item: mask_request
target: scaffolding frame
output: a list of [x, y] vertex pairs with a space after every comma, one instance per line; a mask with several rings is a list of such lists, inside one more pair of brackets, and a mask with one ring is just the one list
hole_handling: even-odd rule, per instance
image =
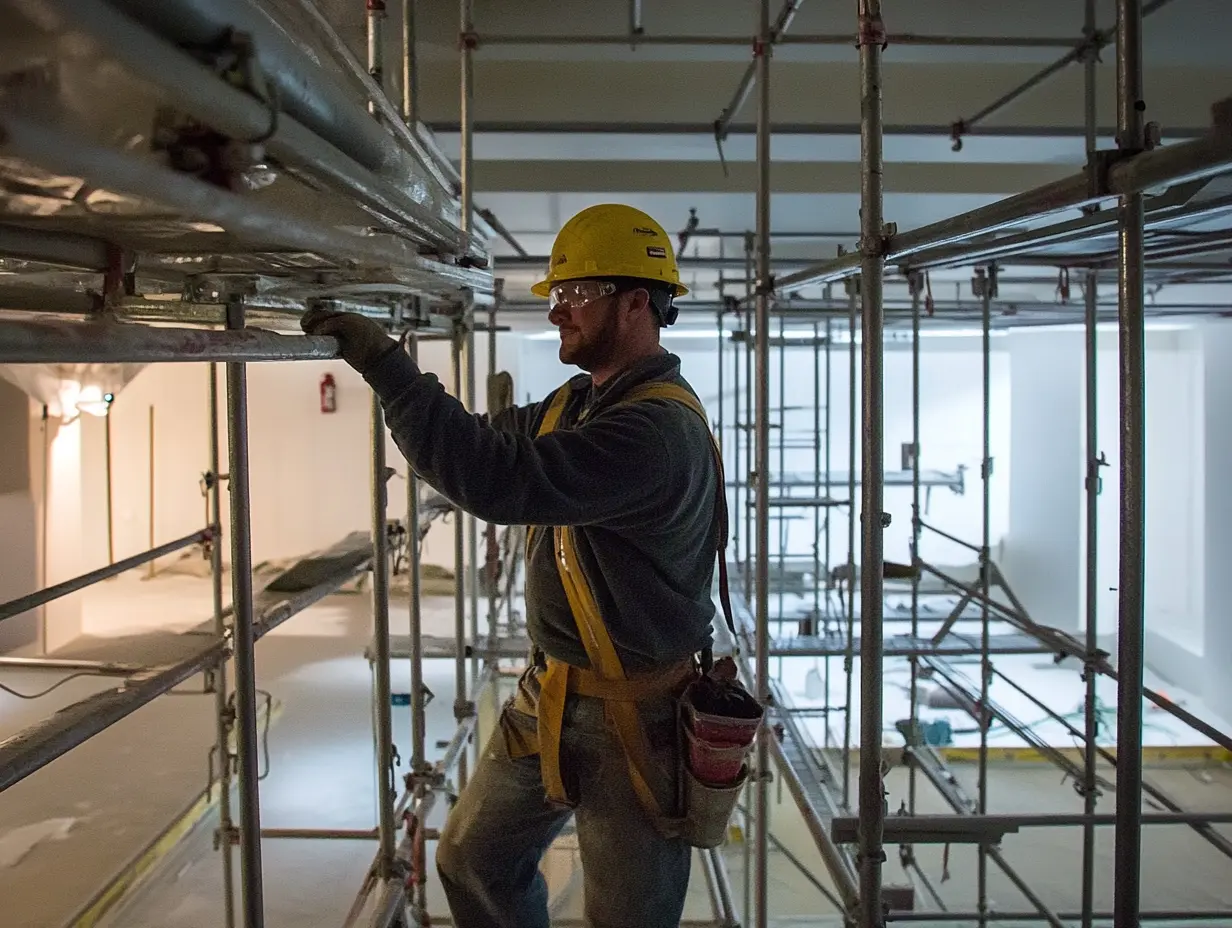
[[[845, 710], [841, 781], [809, 764], [780, 770], [790, 784], [815, 775], [816, 781], [792, 790], [841, 897], [836, 906], [850, 925], [881, 928], [888, 922], [1041, 920], [1058, 927], [1111, 919], [1116, 928], [1162, 919], [1227, 919], [1230, 912], [1144, 912], [1140, 903], [1141, 827], [1155, 820], [1140, 813], [1144, 789], [1173, 815], [1160, 820], [1191, 826], [1225, 855], [1230, 850], [1205, 813], [1187, 813], [1143, 779], [1141, 699], [1146, 698], [1225, 747], [1232, 739], [1143, 686], [1144, 318], [1144, 188], [1200, 180], [1232, 171], [1232, 143], [1226, 103], [1215, 107], [1213, 127], [1203, 138], [1156, 148], [1142, 113], [1141, 20], [1164, 3], [1118, 0], [1115, 33], [1097, 32], [1093, 0], [1086, 2], [1084, 40], [1061, 63], [1083, 62], [1087, 166], [1081, 174], [904, 234], [882, 220], [880, 61], [888, 40], [878, 0], [856, 0], [862, 95], [861, 236], [857, 251], [777, 278], [770, 277], [767, 156], [768, 2], [762, 2], [758, 65], [758, 226], [746, 236], [746, 253], [759, 259], [749, 294], [719, 308], [741, 321], [748, 377], [743, 403], [755, 427], [746, 453], [753, 465], [743, 472], [739, 360], [731, 454], [735, 463], [737, 507], [746, 493], [753, 512], [733, 569], [753, 612], [745, 612], [744, 642], [755, 654], [758, 696], [767, 702], [767, 720], [796, 715], [763, 685], [761, 672], [774, 648], [769, 639], [771, 576], [771, 454], [770, 344], [788, 347], [781, 319], [793, 313], [792, 293], [805, 286], [827, 284], [824, 299], [793, 315], [797, 321], [838, 312], [827, 285], [843, 280], [848, 287], [852, 475], [855, 471], [856, 321], [861, 323], [861, 513], [849, 505], [845, 668], [850, 695], [856, 647], [860, 654], [859, 816], [829, 815], [806, 795], [811, 788], [830, 808], [851, 809], [846, 772], [851, 759], [852, 712]], [[990, 555], [990, 338], [999, 262], [1019, 258], [1083, 270], [1086, 385], [1086, 641], [1036, 623], [1012, 593]], [[1025, 728], [988, 697], [994, 676], [1023, 691], [992, 664], [994, 616], [1050, 653], [1082, 661], [1086, 685], [1083, 732], [1065, 724], [1084, 741], [1081, 765], [1040, 743], [1047, 758], [1074, 778], [1084, 798], [1083, 816], [1019, 816], [1014, 827], [1064, 825], [1083, 829], [1082, 912], [1057, 914], [1017, 875], [1002, 855], [988, 815], [988, 717], [1025, 736]], [[888, 816], [881, 777], [883, 611], [887, 574], [883, 553], [885, 479], [881, 387], [886, 312], [881, 283], [891, 260], [908, 284], [912, 334], [912, 638], [919, 638], [921, 578], [939, 580], [963, 600], [928, 645], [900, 641], [890, 653], [908, 658], [913, 687], [903, 755], [909, 771], [907, 814]], [[982, 536], [979, 544], [967, 543], [925, 522], [921, 508], [919, 344], [924, 273], [929, 267], [972, 265], [982, 341]], [[1100, 228], [1117, 232], [1118, 322], [1121, 358], [1121, 547], [1118, 666], [1115, 672], [1099, 646], [1096, 601], [1096, 496], [1100, 458], [1095, 416], [1097, 289], [1106, 254], [1056, 251], [1096, 240]], [[981, 717], [977, 796], [964, 795], [938, 753], [920, 737], [915, 682], [923, 665], [941, 674]], [[976, 912], [949, 913], [913, 859], [916, 841], [972, 842], [978, 849]], [[939, 911], [889, 911], [881, 903], [881, 868], [886, 840], [894, 840]], [[1114, 33], [1117, 47], [1118, 150], [1098, 151], [1095, 115], [1095, 53]], [[980, 611], [979, 681], [967, 681], [933, 651], [965, 606], [973, 602]], [[920, 557], [920, 541], [927, 530], [969, 547], [979, 558], [976, 582], [961, 582]], [[1094, 828], [1116, 825], [1114, 912], [1093, 911]], [[1096, 675], [1112, 675], [1118, 683], [1117, 755], [1097, 744]], [[1035, 911], [1005, 913], [989, 907], [986, 872], [989, 858], [1016, 884]], [[915, 816], [920, 772], [953, 808], [954, 817]], [[1015, 226], [1079, 206], [1086, 218], [1016, 234]], [[766, 928], [766, 869], [757, 866], [752, 925]], [[860, 638], [854, 637], [855, 532], [860, 519]], [[1116, 815], [1094, 814], [1100, 788], [1117, 792]], [[1115, 786], [1097, 774], [1098, 759], [1116, 763]], [[831, 713], [849, 708], [830, 706], [827, 679], [824, 741], [829, 749]], [[1102, 200], [1118, 199], [1114, 225], [1097, 211]], [[830, 339], [813, 339], [813, 352], [830, 354]], [[764, 861], [766, 840], [759, 831], [753, 851]], [[856, 870], [842, 845], [855, 844]], [[994, 585], [1006, 592], [1008, 604], [991, 595]], [[770, 330], [775, 315], [781, 318], [777, 340]], [[847, 500], [856, 500], [855, 481], [849, 481]], [[1012, 96], [1055, 72], [1054, 66]], [[1168, 251], [1168, 258], [1191, 253], [1182, 248]], [[838, 648], [818, 649], [828, 660]], [[1211, 243], [1195, 242], [1194, 254]]]
[[[1209, 177], [1232, 169], [1232, 139], [1224, 107], [1209, 135], [1153, 149], [1141, 115], [1141, 0], [1117, 0], [1118, 152], [1095, 150], [1094, 59], [1086, 50], [1088, 168], [1079, 175], [901, 236], [883, 220], [880, 67], [887, 41], [922, 44], [931, 38], [887, 35], [878, 0], [856, 0], [862, 90], [861, 239], [858, 252], [775, 278], [770, 247], [770, 53], [776, 41], [850, 42], [851, 37], [790, 37], [772, 30], [768, 0], [761, 0], [752, 74], [757, 85], [757, 229], [745, 236], [745, 298], [720, 299], [718, 313], [739, 317], [747, 339], [743, 380], [735, 350], [735, 474], [744, 460], [760, 478], [747, 488], [743, 536], [736, 519], [737, 576], [748, 603], [741, 638], [754, 659], [745, 676], [790, 737], [760, 737], [750, 792], [754, 836], [745, 924], [765, 928], [768, 918], [769, 768], [778, 765], [840, 890], [836, 901], [850, 925], [881, 928], [885, 920], [1091, 920], [1092, 834], [1108, 822], [1094, 814], [1093, 674], [1115, 675], [1122, 705], [1140, 708], [1120, 717], [1116, 872], [1117, 928], [1160, 917], [1225, 918], [1227, 914], [1141, 912], [1138, 891], [1142, 782], [1140, 697], [1144, 694], [1190, 724], [1205, 724], [1142, 687], [1143, 567], [1143, 189], [1157, 184]], [[408, 349], [437, 333], [451, 339], [456, 395], [475, 405], [475, 308], [489, 305], [493, 340], [498, 293], [478, 241], [502, 227], [473, 206], [473, 54], [478, 45], [470, 0], [459, 0], [462, 165], [456, 175], [416, 118], [413, 4], [403, 2], [401, 113], [386, 99], [383, 4], [368, 4], [369, 63], [360, 67], [318, 12], [315, 21], [348, 74], [361, 84], [376, 137], [336, 97], [323, 101], [349, 119], [305, 121], [313, 108], [291, 93], [269, 151], [363, 204], [387, 235], [361, 237], [75, 139], [71, 132], [7, 110], [2, 114], [6, 152], [64, 174], [145, 196], [228, 230], [226, 243], [182, 230], [177, 250], [156, 255], [149, 275], [181, 299], [138, 297], [130, 282], [134, 252], [155, 251], [139, 233], [116, 246], [91, 218], [79, 232], [61, 226], [6, 228], [3, 252], [37, 264], [38, 289], [0, 291], [6, 307], [37, 303], [42, 313], [88, 317], [90, 323], [0, 320], [0, 361], [166, 361], [193, 358], [226, 365], [234, 620], [222, 609], [217, 389], [211, 366], [211, 524], [184, 544], [211, 542], [216, 633], [199, 656], [137, 677], [124, 702], [153, 699], [186, 677], [209, 671], [218, 703], [220, 750], [229, 752], [225, 664], [234, 659], [239, 827], [230, 822], [230, 765], [220, 774], [221, 846], [228, 881], [233, 842], [239, 846], [243, 926], [262, 926], [261, 836], [256, 778], [255, 641], [329, 590], [321, 589], [259, 617], [252, 587], [246, 428], [246, 363], [336, 357], [333, 341], [253, 331], [257, 319], [283, 323], [318, 302], [365, 313], [409, 334]], [[884, 594], [883, 519], [861, 520], [861, 734], [857, 855], [847, 851], [851, 712], [846, 713], [841, 798], [832, 759], [809, 744], [785, 695], [770, 676], [770, 353], [775, 300], [805, 285], [849, 281], [846, 303], [854, 411], [856, 324], [861, 326], [863, 437], [858, 482], [852, 412], [847, 499], [880, 516], [885, 488], [881, 382], [886, 322], [909, 320], [913, 336], [912, 639], [919, 639], [920, 578], [928, 571], [980, 604], [980, 698], [987, 709], [993, 613], [1050, 651], [1081, 659], [1089, 672], [1084, 779], [1089, 807], [1082, 817], [1021, 817], [1016, 826], [1081, 825], [1084, 832], [1083, 913], [1052, 913], [1016, 878], [1036, 912], [990, 912], [983, 895], [977, 913], [883, 912], [880, 873], [887, 836], [910, 846], [924, 837], [886, 814], [880, 777]], [[981, 237], [1074, 206], [1089, 208], [1118, 197], [1118, 309], [1124, 363], [1122, 461], [1121, 660], [1115, 673], [1095, 644], [1095, 603], [1089, 598], [1086, 643], [1035, 623], [1018, 605], [994, 601], [988, 532], [988, 359], [995, 272], [987, 268], [979, 305], [984, 351], [984, 528], [977, 584], [956, 582], [920, 558], [919, 388], [920, 268], [1030, 254], [1043, 235], [998, 243], [995, 257]], [[374, 691], [380, 799], [377, 857], [346, 923], [354, 924], [375, 898], [370, 925], [415, 924], [427, 914], [422, 880], [408, 887], [407, 876], [431, 835], [425, 823], [456, 769], [459, 788], [467, 781], [467, 745], [475, 741], [476, 699], [498, 676], [497, 658], [479, 654], [476, 525], [469, 519], [455, 519], [457, 731], [441, 759], [429, 765], [424, 744], [418, 532], [410, 531], [413, 770], [399, 795], [392, 780], [385, 471], [382, 412], [374, 398], [372, 418], [372, 569], [374, 576]], [[129, 0], [74, 2], [77, 25], [155, 85], [194, 64], [174, 56], [156, 19], [138, 20]], [[250, 139], [268, 127], [260, 98], [241, 100], [208, 73], [198, 81], [163, 88], [180, 107], [235, 138]], [[912, 807], [920, 772], [950, 801], [956, 815], [927, 825], [976, 842], [985, 856], [1008, 868], [986, 836], [1006, 824], [975, 813], [931, 747], [909, 743]], [[435, 208], [417, 208], [390, 181], [390, 166], [366, 162], [365, 145], [437, 184]], [[849, 693], [855, 652], [856, 506], [849, 505], [844, 657]], [[735, 924], [731, 892], [718, 853], [705, 855], [717, 921]], [[1086, 293], [1088, 410], [1093, 409], [1097, 261], [1090, 260]], [[827, 418], [831, 316], [844, 312], [827, 299], [822, 306], [792, 305], [813, 324], [813, 344], [826, 346]], [[888, 308], [883, 287], [888, 262], [900, 264], [912, 282], [910, 315]], [[1088, 538], [1094, 540], [1094, 485], [1098, 468], [1093, 416], [1088, 415]], [[273, 39], [258, 48], [294, 82], [303, 64]], [[85, 720], [60, 719], [78, 744], [107, 717], [92, 705]], [[187, 256], [222, 253], [221, 268], [172, 273]], [[226, 326], [224, 331], [120, 324], [123, 319]], [[1221, 817], [1173, 810], [1172, 822], [1204, 828]], [[965, 44], [1055, 44], [1059, 41], [970, 38]], [[906, 646], [913, 673], [937, 651]], [[755, 426], [741, 458], [741, 384], [745, 414]], [[419, 525], [418, 493], [408, 493], [408, 528]], [[339, 125], [359, 127], [352, 147], [340, 140]], [[232, 886], [225, 887], [228, 928], [235, 924]], [[981, 738], [981, 781], [987, 760], [986, 729]], [[1094, 35], [1093, 5], [1087, 0], [1087, 34]], [[96, 284], [98, 293], [79, 293], [80, 279]], [[228, 1], [219, 14], [245, 20]], [[323, 270], [338, 277], [332, 286], [317, 282]], [[127, 674], [132, 668], [98, 666], [96, 671]], [[620, 42], [656, 42], [636, 32]], [[665, 44], [695, 44], [686, 37], [665, 37]], [[833, 489], [827, 460], [824, 499]], [[276, 283], [289, 269], [294, 288]], [[329, 837], [306, 829], [296, 837]]]

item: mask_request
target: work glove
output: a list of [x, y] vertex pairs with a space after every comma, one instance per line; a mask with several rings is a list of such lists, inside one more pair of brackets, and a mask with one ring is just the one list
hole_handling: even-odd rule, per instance
[[369, 372], [381, 358], [398, 348], [397, 342], [390, 338], [377, 322], [359, 314], [338, 312], [314, 307], [301, 317], [301, 327], [308, 335], [333, 337], [338, 340], [342, 358], [353, 368], [362, 374]]

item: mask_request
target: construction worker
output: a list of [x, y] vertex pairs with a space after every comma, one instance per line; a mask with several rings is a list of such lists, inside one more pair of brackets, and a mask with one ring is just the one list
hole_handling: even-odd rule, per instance
[[[599, 928], [668, 928], [681, 920], [692, 852], [670, 821], [678, 812], [681, 768], [676, 698], [696, 672], [695, 656], [710, 645], [719, 477], [705, 415], [680, 374], [680, 360], [660, 346], [660, 330], [675, 321], [674, 299], [683, 294], [671, 239], [651, 216], [624, 205], [598, 205], [580, 212], [563, 227], [553, 245], [549, 272], [532, 290], [549, 301], [548, 319], [560, 332], [559, 360], [585, 370], [543, 402], [506, 411], [490, 420], [474, 416], [393, 344], [376, 323], [361, 316], [312, 310], [302, 321], [307, 333], [338, 337], [343, 356], [377, 392], [396, 443], [420, 477], [462, 508], [489, 523], [530, 525], [525, 584], [527, 628], [534, 647], [531, 663], [441, 834], [436, 859], [455, 925], [464, 928], [548, 928], [548, 889], [538, 867], [546, 850], [573, 815], [583, 870], [586, 924]], [[586, 602], [596, 627], [582, 628]], [[614, 675], [633, 692], [607, 686]], [[608, 651], [595, 652], [594, 639], [606, 639]]]

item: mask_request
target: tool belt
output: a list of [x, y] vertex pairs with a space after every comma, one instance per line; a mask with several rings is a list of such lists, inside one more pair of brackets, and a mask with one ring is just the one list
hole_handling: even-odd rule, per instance
[[[530, 692], [524, 679], [511, 707], [537, 720], [534, 732], [511, 723], [506, 712], [501, 723], [512, 756], [539, 755], [543, 785], [550, 801], [569, 803], [561, 770], [560, 745], [566, 699], [569, 694], [602, 699], [606, 717], [626, 757], [630, 779], [639, 801], [664, 836], [681, 838], [698, 847], [713, 847], [722, 843], [730, 815], [748, 772], [743, 762], [762, 717], [762, 707], [733, 679], [704, 679], [710, 686], [727, 686], [736, 697], [738, 720], [748, 731], [746, 743], [722, 742], [718, 747], [737, 752], [737, 774], [731, 782], [715, 784], [700, 780], [688, 763], [689, 751], [681, 750], [676, 809], [664, 810], [656, 797], [650, 751], [639, 713], [639, 702], [669, 697], [677, 700], [681, 747], [687, 739], [696, 758], [698, 710], [690, 698], [711, 668], [709, 651], [702, 656], [700, 663], [691, 658], [645, 673], [626, 674], [579, 561], [571, 527], [553, 527], [553, 548], [561, 582], [591, 667], [583, 669], [549, 657], [535, 673], [539, 693]], [[735, 637], [726, 573], [727, 509], [721, 453], [711, 437], [716, 468], [716, 510], [719, 526], [716, 548], [719, 558], [720, 592], [725, 618]], [[633, 388], [617, 406], [652, 399], [666, 399], [682, 403], [706, 422], [705, 410], [691, 392], [674, 383], [656, 382]], [[543, 436], [557, 427], [570, 391], [568, 383], [556, 392], [537, 434]], [[537, 530], [534, 526], [528, 531], [528, 550]]]

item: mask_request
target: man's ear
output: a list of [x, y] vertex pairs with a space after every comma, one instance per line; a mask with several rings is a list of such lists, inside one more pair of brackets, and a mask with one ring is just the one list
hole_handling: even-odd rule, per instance
[[650, 301], [650, 296], [648, 290], [644, 288], [636, 288], [627, 292], [628, 301], [626, 305], [627, 310], [631, 315], [642, 309], [652, 313], [654, 312], [653, 308]]

